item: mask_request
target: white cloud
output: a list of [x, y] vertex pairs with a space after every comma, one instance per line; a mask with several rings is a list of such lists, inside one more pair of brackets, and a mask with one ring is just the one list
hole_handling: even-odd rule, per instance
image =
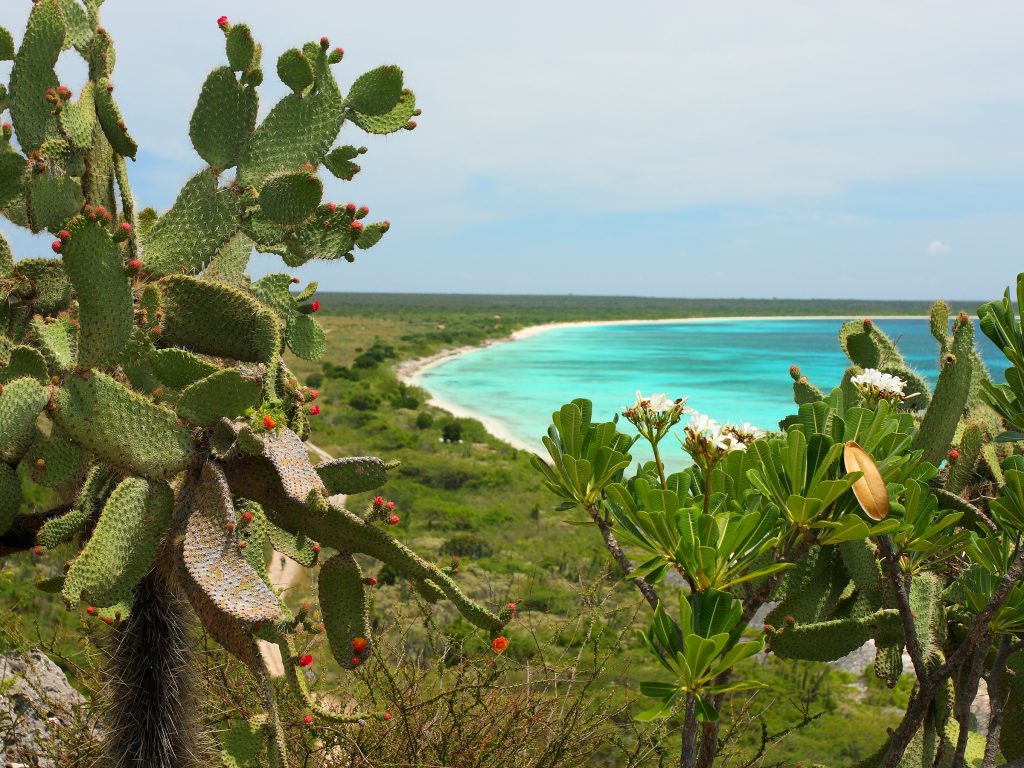
[[933, 240], [929, 245], [927, 249], [928, 256], [938, 256], [946, 254], [952, 250], [951, 246], [939, 240]]

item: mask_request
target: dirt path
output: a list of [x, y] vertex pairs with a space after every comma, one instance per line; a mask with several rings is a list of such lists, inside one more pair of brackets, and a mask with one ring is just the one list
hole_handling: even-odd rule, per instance
[[[268, 568], [268, 576], [271, 584], [278, 593], [284, 594], [297, 583], [301, 576], [303, 568], [296, 562], [275, 550]], [[260, 640], [258, 645], [265, 664], [271, 676], [278, 677], [285, 675], [283, 663], [279, 647], [275, 644]], [[325, 451], [312, 443], [307, 443], [307, 449], [324, 461], [329, 461], [334, 458]], [[345, 495], [336, 495], [330, 499], [332, 503], [343, 505], [346, 499]]]

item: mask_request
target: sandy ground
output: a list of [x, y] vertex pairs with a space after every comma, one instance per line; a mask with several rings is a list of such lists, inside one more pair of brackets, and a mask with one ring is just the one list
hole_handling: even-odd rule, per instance
[[[616, 325], [702, 323], [743, 320], [849, 320], [849, 315], [815, 315], [809, 316], [742, 316], [633, 320], [559, 322], [529, 326], [515, 331], [505, 339], [491, 340], [477, 346], [465, 346], [441, 351], [426, 357], [402, 361], [395, 368], [396, 376], [405, 384], [425, 388], [431, 396], [429, 404], [442, 409], [460, 418], [471, 418], [480, 421], [490, 434], [520, 450], [543, 454], [543, 447], [539, 439], [533, 444], [526, 442], [512, 434], [506, 426], [493, 418], [439, 397], [421, 382], [423, 374], [443, 363], [459, 356], [499, 344], [512, 343], [560, 328]], [[922, 319], [921, 315], [878, 315], [878, 319]]]

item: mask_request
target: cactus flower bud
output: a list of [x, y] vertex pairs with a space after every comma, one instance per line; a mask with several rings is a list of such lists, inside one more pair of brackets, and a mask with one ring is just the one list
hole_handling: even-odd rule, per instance
[[97, 614], [97, 610], [94, 606], [90, 605], [89, 605], [86, 610], [86, 611], [89, 616], [93, 616]]
[[314, 300], [311, 304], [311, 309], [313, 313], [320, 311], [321, 307], [321, 306], [318, 300]]
[[383, 232], [387, 232], [390, 228], [391, 224], [389, 220], [384, 220], [381, 224], [381, 229]]
[[873, 327], [873, 323], [872, 319], [868, 318], [864, 318], [863, 321], [863, 325], [867, 328]]
[[63, 245], [60, 240], [54, 240], [51, 245], [52, 250], [56, 253], [61, 253]]
[[314, 553], [319, 553], [321, 548], [319, 544], [315, 544], [311, 547]]
[[396, 525], [399, 523], [400, 519], [398, 515], [393, 514], [389, 517], [388, 521], [390, 525]]
[[299, 666], [304, 667], [310, 667], [313, 663], [313, 659], [312, 655], [307, 654], [302, 656], [299, 660]]
[[70, 231], [63, 229], [58, 232], [58, 238], [62, 241], [66, 241], [70, 239]]
[[13, 127], [10, 122], [3, 123], [2, 131], [5, 138], [9, 139], [13, 134]]
[[361, 659], [357, 656], [353, 656], [350, 662], [352, 666], [357, 666], [361, 663]]
[[142, 262], [138, 259], [132, 259], [129, 263], [129, 267], [134, 270], [139, 270], [142, 266]]
[[379, 507], [383, 506], [384, 500], [382, 496], [379, 495], [374, 498], [373, 503], [374, 506]]
[[784, 618], [786, 623], [791, 625], [795, 623], [794, 617], [792, 615], [788, 615]]
[[405, 127], [406, 130], [414, 130], [417, 126], [418, 125], [416, 121], [412, 120], [409, 120]]
[[119, 224], [120, 230], [126, 233], [130, 233], [132, 229], [132, 225], [126, 221]]
[[378, 580], [374, 577], [370, 577], [369, 580], [369, 585], [371, 586], [375, 586], [378, 584]]
[[386, 711], [383, 715], [383, 719], [388, 722], [392, 717], [390, 713]]
[[354, 203], [351, 202], [346, 205], [346, 210], [352, 213], [354, 213], [355, 212], [357, 207]]
[[228, 25], [229, 21], [227, 16], [222, 16], [217, 19], [217, 25], [222, 28]]
[[948, 458], [951, 460], [955, 460], [959, 458], [959, 452], [955, 449], [951, 449], [948, 453]]
[[320, 406], [315, 404], [310, 407], [309, 411], [311, 415], [316, 416], [320, 414]]
[[253, 513], [250, 511], [245, 511], [242, 515], [242, 519], [246, 522], [250, 522], [253, 518]]
[[329, 39], [326, 35], [320, 38], [320, 44], [322, 49], [326, 50], [330, 44]]
[[353, 649], [358, 653], [362, 652], [367, 648], [368, 642], [365, 638], [361, 637], [356, 637], [352, 642]]
[[394, 501], [388, 501], [387, 503], [387, 507], [392, 510], [394, 509], [396, 505]]
[[508, 639], [503, 636], [501, 636], [494, 638], [491, 643], [491, 648], [495, 653], [500, 654], [507, 650], [509, 643]]
[[328, 56], [328, 62], [332, 64], [338, 63], [343, 59], [344, 53], [344, 49], [340, 47], [336, 47]]
[[40, 556], [43, 554], [43, 550], [41, 546], [37, 546], [33, 548], [33, 552], [36, 556]]
[[351, 223], [351, 228], [354, 232], [359, 233], [363, 229], [364, 225], [360, 221], [356, 220]]
[[507, 607], [510, 611], [514, 613], [517, 611], [517, 607], [516, 603], [512, 602], [511, 602], [509, 603], [508, 603]]
[[315, 169], [313, 164], [308, 162], [304, 164], [304, 169], [311, 172]]
[[309, 725], [313, 723], [314, 719], [313, 715], [306, 715], [303, 720], [305, 724]]
[[327, 206], [330, 212], [334, 212], [335, 211], [337, 207], [336, 203], [332, 202], [330, 202]]
[[356, 216], [361, 219], [365, 217], [369, 214], [370, 209], [366, 206], [363, 206], [358, 209]]
[[276, 426], [276, 421], [270, 416], [268, 415], [263, 417], [263, 424], [266, 430], [273, 430]]
[[314, 389], [310, 389], [308, 394], [309, 394], [310, 399], [316, 399], [320, 396], [318, 390]]

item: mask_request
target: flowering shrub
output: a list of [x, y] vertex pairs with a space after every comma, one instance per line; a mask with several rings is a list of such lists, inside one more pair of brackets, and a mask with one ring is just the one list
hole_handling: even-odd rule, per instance
[[[642, 692], [658, 702], [637, 716], [644, 720], [683, 713], [681, 767], [714, 766], [720, 745], [717, 723], [731, 691], [757, 685], [734, 677], [735, 662], [763, 649], [784, 658], [825, 661], [840, 658], [871, 640], [876, 647], [875, 674], [892, 687], [900, 680], [905, 650], [917, 681], [908, 708], [881, 751], [861, 764], [864, 768], [963, 764], [968, 747], [984, 755], [983, 767], [1024, 756], [1024, 687], [1016, 670], [1024, 670], [1024, 450], [1024, 335], [1008, 297], [979, 308], [981, 328], [1007, 355], [1006, 384], [993, 383], [973, 344], [974, 325], [964, 313], [951, 320], [945, 303], [933, 305], [930, 328], [938, 344], [939, 375], [934, 390], [904, 360], [896, 345], [870, 320], [844, 323], [839, 342], [852, 363], [836, 387], [822, 392], [794, 365], [790, 370], [797, 410], [769, 434], [752, 426], [721, 424], [666, 395], [640, 396], [622, 414], [640, 433], [633, 438], [617, 430], [617, 420], [595, 424], [590, 401], [576, 400], [557, 411], [544, 443], [549, 457], [532, 461], [565, 509], [582, 509], [597, 528], [619, 568], [655, 611], [644, 645], [665, 672], [661, 679], [642, 683]], [[685, 470], [666, 474], [659, 445], [689, 413], [677, 442], [693, 462]], [[984, 739], [970, 731], [970, 707], [982, 678], [988, 686], [992, 723]], [[629, 473], [631, 448], [638, 439], [652, 444], [655, 459]], [[763, 628], [748, 627], [755, 612], [771, 603]], [[1018, 296], [1024, 289], [1024, 274], [1018, 277]]]

